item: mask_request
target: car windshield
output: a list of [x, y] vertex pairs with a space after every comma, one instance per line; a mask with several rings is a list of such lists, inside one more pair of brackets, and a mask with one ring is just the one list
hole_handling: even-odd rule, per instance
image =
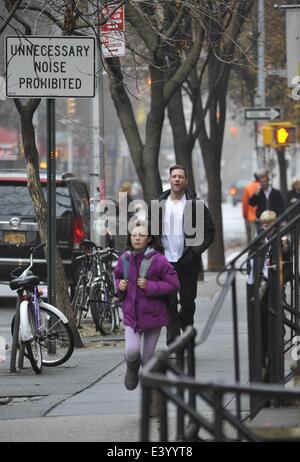
[[[6, 185], [2, 183], [0, 186], [0, 215], [18, 215], [31, 217], [35, 215], [31, 198], [27, 186], [22, 184]], [[56, 186], [56, 216], [58, 217], [62, 216], [66, 212], [72, 210], [71, 205], [71, 201], [67, 187], [61, 186]], [[42, 188], [46, 199], [47, 197], [47, 186]]]

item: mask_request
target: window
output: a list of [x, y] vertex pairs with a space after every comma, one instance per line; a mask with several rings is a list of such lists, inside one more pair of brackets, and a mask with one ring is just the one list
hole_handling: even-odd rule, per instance
[[[15, 184], [0, 184], [0, 194], [1, 198], [0, 205], [0, 215], [4, 216], [6, 215], [11, 216], [34, 217], [35, 215], [32, 202], [29, 191], [26, 184], [18, 182], [13, 183]], [[67, 187], [59, 185], [56, 189], [56, 216], [59, 217], [68, 211], [72, 213], [71, 199]], [[42, 184], [44, 195], [47, 201], [47, 184]]]

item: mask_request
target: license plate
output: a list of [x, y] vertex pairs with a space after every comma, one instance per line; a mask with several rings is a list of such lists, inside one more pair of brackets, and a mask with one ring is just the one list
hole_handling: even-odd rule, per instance
[[4, 242], [11, 244], [21, 244], [26, 242], [26, 238], [25, 233], [5, 233], [4, 238]]

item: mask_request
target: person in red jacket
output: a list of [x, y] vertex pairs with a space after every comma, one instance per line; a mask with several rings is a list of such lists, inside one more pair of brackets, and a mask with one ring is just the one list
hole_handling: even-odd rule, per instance
[[256, 206], [251, 206], [248, 201], [251, 196], [255, 193], [260, 185], [259, 180], [259, 175], [256, 173], [254, 173], [254, 181], [248, 184], [244, 189], [242, 199], [243, 215], [245, 222], [247, 238], [248, 244], [253, 240], [256, 234]]

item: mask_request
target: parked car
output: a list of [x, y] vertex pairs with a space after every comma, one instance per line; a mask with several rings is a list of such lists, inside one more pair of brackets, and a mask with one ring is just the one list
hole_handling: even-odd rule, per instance
[[[10, 279], [10, 272], [18, 266], [25, 266], [28, 261], [30, 247], [37, 245], [40, 241], [39, 233], [32, 202], [27, 185], [27, 176], [25, 171], [14, 172], [0, 171], [0, 281], [6, 281]], [[86, 183], [72, 175], [68, 174], [56, 177], [56, 220], [57, 244], [65, 269], [70, 284], [75, 283], [78, 263], [74, 260], [81, 252], [81, 244], [84, 238], [90, 238], [90, 220], [89, 193]], [[47, 275], [47, 266], [43, 250], [37, 254], [33, 269], [45, 282]], [[45, 197], [47, 196], [47, 175], [41, 172], [40, 177]]]
[[236, 183], [232, 184], [232, 185], [229, 190], [229, 194], [231, 198], [232, 203], [235, 207], [237, 204], [237, 203], [242, 201], [242, 198], [245, 187], [252, 181], [250, 180], [238, 180]]

